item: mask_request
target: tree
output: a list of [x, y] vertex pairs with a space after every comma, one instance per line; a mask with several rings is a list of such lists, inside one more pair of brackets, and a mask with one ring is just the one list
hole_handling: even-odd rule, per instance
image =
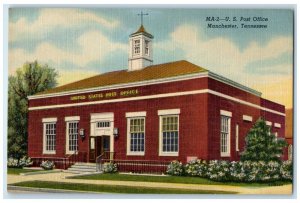
[[287, 144], [285, 140], [281, 138], [276, 138], [275, 134], [271, 132], [271, 127], [267, 126], [265, 120], [261, 118], [259, 118], [254, 125], [250, 130], [247, 135], [245, 139], [246, 143], [245, 150], [242, 152], [241, 156], [241, 160], [244, 161], [248, 160], [253, 161], [280, 161], [280, 158], [283, 152], [283, 148], [287, 146]]
[[17, 75], [9, 76], [8, 99], [8, 157], [12, 157], [18, 159], [22, 157], [27, 154], [27, 141], [28, 133], [27, 129], [28, 117], [28, 96], [29, 96], [56, 86], [56, 78], [58, 74], [55, 69], [48, 67], [48, 65], [42, 65], [35, 61], [32, 63], [25, 63], [22, 68], [17, 69], [16, 74]]

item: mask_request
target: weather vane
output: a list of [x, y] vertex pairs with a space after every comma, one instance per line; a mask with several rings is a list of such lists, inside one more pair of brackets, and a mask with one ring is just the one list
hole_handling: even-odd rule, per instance
[[150, 15], [148, 13], [144, 13], [141, 11], [142, 12], [136, 15], [141, 16], [141, 25], [143, 25], [143, 16]]

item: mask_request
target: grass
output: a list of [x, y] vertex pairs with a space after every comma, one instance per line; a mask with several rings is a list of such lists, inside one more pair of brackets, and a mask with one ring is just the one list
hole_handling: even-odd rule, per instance
[[[150, 182], [154, 182], [173, 183], [194, 184], [216, 185], [223, 185], [242, 186], [253, 186], [257, 187], [262, 186], [268, 186], [271, 184], [269, 183], [249, 183], [227, 182], [218, 182], [203, 178], [198, 177], [168, 176], [157, 176], [137, 175], [133, 175], [121, 174], [115, 173], [117, 174], [99, 174], [83, 176], [74, 177], [71, 179], [77, 179], [98, 180], [103, 180], [124, 181], [129, 181]], [[276, 185], [290, 184], [290, 182], [287, 182], [279, 181], [274, 183], [278, 184]]]
[[12, 184], [14, 186], [18, 186], [36, 188], [42, 188], [59, 189], [79, 191], [97, 192], [114, 193], [140, 194], [236, 194], [236, 192], [229, 192], [213, 190], [196, 190], [182, 189], [160, 188], [156, 188], [129, 186], [106, 185], [100, 185], [72, 183], [55, 182], [47, 181], [28, 181]]
[[35, 172], [40, 171], [42, 170], [36, 169], [30, 169], [14, 168], [7, 168], [7, 174], [12, 175], [19, 175], [20, 173]]

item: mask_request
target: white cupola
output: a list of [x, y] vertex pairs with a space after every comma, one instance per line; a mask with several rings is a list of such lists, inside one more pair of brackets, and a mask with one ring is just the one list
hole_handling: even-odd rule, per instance
[[129, 57], [128, 62], [129, 60], [128, 69], [130, 71], [140, 70], [143, 69], [143, 68], [153, 64], [153, 60], [152, 43], [153, 36], [147, 32], [146, 31], [143, 25], [141, 25], [139, 29], [134, 33], [130, 35], [129, 40]]

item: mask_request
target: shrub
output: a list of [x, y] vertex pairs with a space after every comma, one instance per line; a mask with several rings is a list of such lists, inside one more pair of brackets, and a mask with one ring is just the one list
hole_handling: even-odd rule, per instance
[[[285, 180], [292, 181], [292, 162], [290, 161], [279, 162], [275, 161], [263, 162], [265, 161], [245, 161], [231, 162], [225, 161], [213, 160], [208, 163], [202, 160], [194, 160], [187, 163], [184, 167], [185, 175], [192, 176], [207, 178], [211, 179], [211, 180], [224, 182], [224, 181], [247, 182], [273, 182], [281, 180]], [[183, 175], [183, 167], [181, 163], [177, 161], [174, 161], [168, 166], [167, 173], [171, 175]]]
[[184, 168], [182, 163], [178, 161], [173, 161], [167, 166], [167, 170], [166, 173], [170, 175], [176, 176], [180, 176], [184, 175]]
[[193, 160], [187, 163], [184, 168], [185, 168], [185, 171], [186, 175], [193, 176], [206, 177], [207, 172], [208, 168], [206, 161], [204, 160], [196, 159], [198, 160]]
[[207, 176], [209, 179], [217, 181], [229, 181], [230, 179], [230, 173], [229, 169], [230, 167], [230, 163], [227, 161], [211, 160], [208, 165]]
[[7, 162], [7, 166], [10, 168], [20, 168], [32, 165], [33, 162], [31, 161], [30, 157], [25, 156], [19, 160], [18, 159], [10, 158], [9, 158]]
[[117, 168], [117, 164], [112, 162], [107, 162], [103, 164], [103, 172], [106, 173], [116, 173], [118, 171]]
[[43, 162], [39, 165], [45, 170], [53, 170], [55, 167], [55, 165], [53, 161], [45, 160], [47, 161], [41, 161]]
[[246, 174], [245, 169], [243, 165], [243, 162], [236, 162], [234, 161], [230, 163], [230, 167], [229, 169], [230, 175], [233, 181], [239, 182], [243, 182], [245, 180], [246, 176]]
[[283, 180], [288, 180], [292, 181], [293, 170], [293, 166], [292, 161], [285, 161], [281, 164], [280, 169], [280, 175]]

